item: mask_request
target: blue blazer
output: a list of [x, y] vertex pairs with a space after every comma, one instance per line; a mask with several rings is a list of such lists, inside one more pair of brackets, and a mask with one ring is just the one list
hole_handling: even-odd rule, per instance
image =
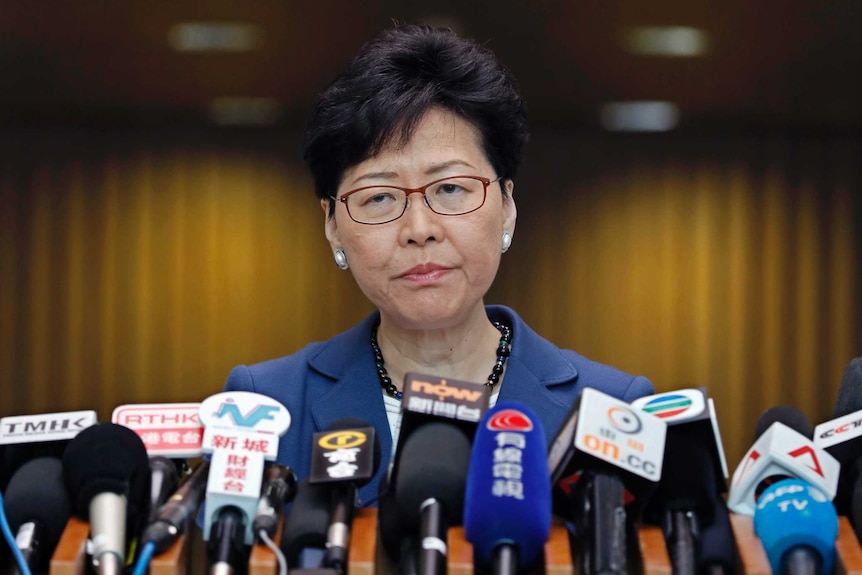
[[[359, 490], [357, 505], [374, 505], [377, 499], [379, 481], [392, 457], [392, 440], [370, 342], [371, 329], [379, 322], [379, 312], [375, 312], [358, 325], [324, 342], [313, 343], [291, 355], [249, 366], [241, 365], [231, 370], [224, 391], [250, 391], [270, 396], [285, 405], [292, 418], [290, 427], [280, 441], [277, 461], [292, 468], [300, 480], [309, 474], [313, 433], [327, 429], [332, 422], [345, 417], [359, 418], [374, 426], [380, 439], [383, 463], [371, 482]], [[585, 387], [592, 387], [626, 401], [653, 393], [652, 383], [642, 376], [633, 377], [613, 368], [590, 360], [570, 350], [560, 349], [536, 333], [512, 310], [503, 306], [486, 306], [491, 321], [502, 321], [512, 327], [512, 346], [498, 400], [517, 400], [531, 407], [538, 415], [550, 443], [573, 403]]]

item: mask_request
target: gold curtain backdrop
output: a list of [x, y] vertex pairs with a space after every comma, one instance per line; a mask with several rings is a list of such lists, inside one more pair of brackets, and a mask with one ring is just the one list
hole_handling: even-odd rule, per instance
[[[514, 242], [487, 301], [511, 305], [547, 339], [597, 360], [649, 377], [660, 391], [706, 385], [716, 404], [731, 471], [749, 444], [759, 413], [776, 404], [795, 404], [816, 423], [829, 418], [843, 370], [851, 358], [862, 354], [860, 247], [860, 142], [841, 138], [657, 137], [561, 136], [549, 130], [535, 133], [514, 193], [520, 213]], [[372, 310], [349, 276], [336, 268], [323, 235], [323, 216], [296, 150], [297, 134], [209, 133], [57, 133], [6, 135], [0, 145], [0, 410], [1, 416], [94, 408], [104, 420], [118, 404], [199, 400], [219, 391], [231, 367], [284, 355], [349, 327]]]

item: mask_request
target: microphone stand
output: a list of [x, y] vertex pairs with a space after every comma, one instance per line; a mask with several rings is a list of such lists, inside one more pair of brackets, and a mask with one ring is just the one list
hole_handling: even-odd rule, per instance
[[581, 575], [627, 575], [626, 512], [624, 506], [624, 488], [621, 480], [615, 475], [600, 472], [588, 471], [578, 480], [575, 490], [581, 493], [573, 499], [583, 501], [583, 508], [574, 509], [578, 536], [581, 541]]
[[420, 545], [418, 570], [420, 575], [445, 575], [446, 571], [448, 551], [446, 542], [447, 524], [443, 505], [438, 499], [429, 499], [422, 503], [421, 512], [421, 520], [419, 538]]

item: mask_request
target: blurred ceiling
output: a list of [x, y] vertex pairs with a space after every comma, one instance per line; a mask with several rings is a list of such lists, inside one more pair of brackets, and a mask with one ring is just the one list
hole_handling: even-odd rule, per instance
[[[611, 101], [658, 100], [673, 102], [680, 111], [681, 127], [810, 129], [857, 133], [862, 127], [862, 0], [667, 0], [660, 2], [637, 0], [447, 0], [396, 2], [389, 0], [75, 0], [0, 0], [0, 125], [7, 127], [41, 126], [210, 124], [219, 110], [228, 112], [228, 123], [259, 122], [291, 127], [302, 123], [315, 96], [341, 69], [361, 43], [394, 20], [447, 25], [492, 47], [519, 79], [533, 122], [570, 127], [597, 127], [600, 107]], [[660, 57], [635, 54], [625, 49], [625, 32], [640, 26], [690, 26], [706, 32], [709, 49], [703, 57]], [[180, 52], [168, 40], [176, 37], [178, 24], [200, 23], [242, 25], [252, 41], [248, 51]], [[222, 39], [239, 33], [222, 28]]]

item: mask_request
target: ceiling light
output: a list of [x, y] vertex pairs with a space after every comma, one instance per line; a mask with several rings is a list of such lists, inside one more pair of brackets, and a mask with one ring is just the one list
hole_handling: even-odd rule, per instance
[[600, 121], [603, 127], [610, 131], [653, 132], [668, 131], [674, 129], [679, 123], [679, 108], [671, 102], [657, 101], [632, 101], [630, 102], [612, 102], [603, 105], [600, 111]]
[[621, 42], [624, 49], [635, 54], [649, 56], [680, 57], [696, 57], [703, 56], [709, 52], [711, 47], [710, 36], [706, 31], [698, 28], [679, 26], [667, 26], [665, 27], [636, 27], [627, 29], [622, 35]]
[[174, 50], [182, 52], [242, 52], [256, 50], [262, 46], [264, 37], [263, 31], [257, 25], [236, 23], [198, 22], [192, 22], [173, 25], [168, 34], [168, 43]]
[[236, 97], [219, 97], [212, 101], [210, 107], [210, 116], [213, 122], [219, 125], [230, 126], [258, 126], [275, 124], [281, 115], [281, 107], [277, 100], [270, 98]]

